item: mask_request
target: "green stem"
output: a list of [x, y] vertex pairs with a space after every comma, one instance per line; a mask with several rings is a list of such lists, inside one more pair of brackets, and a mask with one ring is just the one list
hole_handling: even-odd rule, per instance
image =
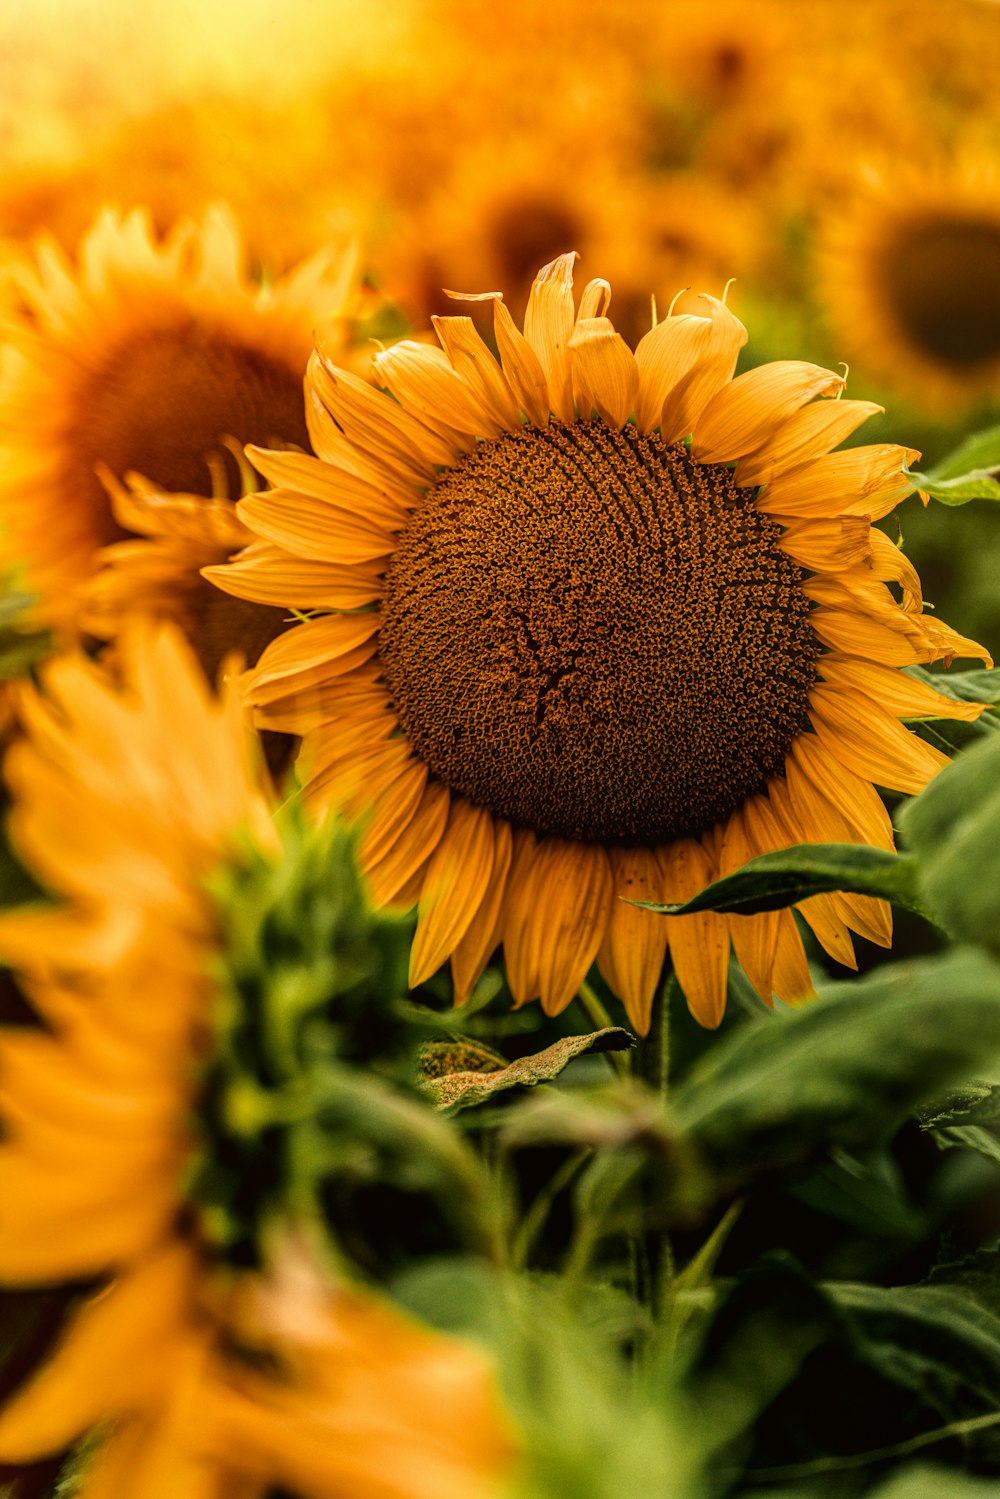
[[523, 1219], [511, 1247], [511, 1263], [514, 1269], [520, 1270], [525, 1267], [535, 1243], [548, 1217], [556, 1197], [568, 1186], [593, 1154], [590, 1146], [581, 1147], [571, 1154], [543, 1188], [538, 1192]]
[[[643, 1079], [665, 1105], [669, 1091], [670, 1023], [668, 996], [671, 969], [666, 965], [652, 1006], [650, 1030], [639, 1046], [638, 1067]], [[668, 1302], [676, 1270], [675, 1258], [671, 1239], [665, 1229], [644, 1232], [639, 1249], [641, 1261], [646, 1267], [644, 1300], [655, 1316], [659, 1316]]]

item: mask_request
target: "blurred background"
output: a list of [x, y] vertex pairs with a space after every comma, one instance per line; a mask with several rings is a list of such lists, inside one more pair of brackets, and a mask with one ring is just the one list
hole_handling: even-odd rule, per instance
[[[850, 364], [850, 393], [888, 408], [857, 440], [894, 440], [921, 449], [928, 467], [967, 433], [1000, 420], [1000, 8], [990, 0], [873, 0], [846, 6], [833, 0], [590, 0], [508, 1], [499, 12], [458, 0], [301, 0], [278, 7], [263, 0], [134, 7], [117, 0], [7, 0], [0, 13], [0, 267], [43, 232], [53, 234], [71, 257], [102, 205], [146, 206], [160, 231], [223, 200], [236, 212], [259, 277], [272, 279], [346, 228], [358, 236], [363, 274], [381, 309], [370, 330], [383, 338], [423, 329], [448, 303], [441, 288], [503, 291], [517, 312], [538, 265], [571, 246], [580, 252], [582, 275], [606, 277], [615, 289], [611, 315], [632, 341], [650, 325], [652, 292], [662, 312], [685, 285], [728, 295], [751, 333], [742, 366], [781, 356]], [[1000, 639], [1000, 516], [986, 500], [960, 510], [903, 508], [904, 543], [924, 576], [927, 598], [959, 629], [990, 644]]]

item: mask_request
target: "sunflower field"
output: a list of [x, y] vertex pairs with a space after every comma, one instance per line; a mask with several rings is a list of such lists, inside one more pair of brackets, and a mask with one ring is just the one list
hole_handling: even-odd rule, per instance
[[208, 0], [136, 9], [119, 0], [11, 0], [0, 22], [0, 1499], [1000, 1499], [1000, 668], [1000, 3], [996, 0], [552, 0], [490, 9], [460, 0]]

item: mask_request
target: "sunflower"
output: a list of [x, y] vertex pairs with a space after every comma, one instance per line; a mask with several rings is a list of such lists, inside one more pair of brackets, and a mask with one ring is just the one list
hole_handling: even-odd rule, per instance
[[[103, 212], [83, 241], [75, 267], [50, 240], [6, 275], [5, 315], [10, 341], [0, 392], [0, 424], [5, 450], [0, 460], [0, 528], [4, 560], [20, 568], [22, 586], [36, 596], [39, 619], [63, 631], [78, 629], [86, 587], [98, 568], [98, 551], [132, 533], [127, 560], [136, 567], [132, 605], [143, 607], [144, 543], [133, 538], [150, 535], [151, 507], [123, 503], [120, 482], [134, 472], [161, 491], [188, 496], [173, 510], [169, 533], [195, 542], [218, 541], [226, 530], [221, 499], [240, 493], [241, 469], [231, 450], [234, 440], [309, 443], [302, 410], [302, 376], [315, 334], [336, 338], [352, 275], [352, 256], [340, 249], [321, 253], [266, 289], [245, 273], [240, 236], [232, 216], [219, 207], [200, 223], [180, 223], [164, 240], [155, 239], [145, 214]], [[189, 557], [174, 545], [175, 586], [182, 595], [197, 583], [197, 568], [210, 558], [196, 548]], [[245, 617], [214, 622], [226, 644], [241, 644]], [[261, 641], [282, 627], [276, 612], [261, 622]], [[161, 595], [165, 582], [164, 549], [157, 563]], [[161, 525], [170, 510], [165, 501], [155, 509]], [[115, 598], [124, 603], [120, 575]]]
[[848, 353], [889, 386], [898, 388], [929, 409], [963, 406], [1000, 392], [1000, 213], [996, 167], [986, 154], [979, 160], [968, 157], [956, 164], [877, 176], [831, 219], [821, 234], [820, 289], [830, 321]]
[[[889, 819], [871, 783], [916, 792], [946, 761], [897, 720], [927, 713], [973, 718], [981, 710], [948, 702], [895, 668], [982, 651], [922, 609], [918, 577], [897, 548], [872, 525], [910, 491], [900, 446], [832, 450], [878, 407], [838, 397], [844, 378], [810, 364], [781, 360], [732, 377], [747, 332], [725, 304], [711, 297], [653, 327], [632, 354], [607, 317], [609, 285], [591, 280], [575, 311], [570, 254], [537, 274], [522, 333], [494, 295], [498, 365], [466, 317], [437, 318], [440, 350], [405, 342], [374, 356], [376, 388], [317, 355], [307, 377], [314, 456], [256, 453], [253, 461], [277, 488], [241, 502], [238, 513], [259, 539], [229, 565], [208, 570], [216, 583], [239, 597], [316, 613], [270, 645], [246, 683], [259, 725], [302, 734], [307, 791], [318, 803], [371, 812], [361, 851], [375, 901], [419, 904], [409, 977], [416, 986], [449, 958], [461, 1001], [500, 942], [516, 1003], [539, 997], [550, 1014], [569, 1003], [595, 959], [638, 1030], [646, 1031], [667, 946], [693, 1013], [707, 1026], [721, 1020], [731, 944], [763, 999], [797, 1000], [812, 992], [802, 944], [790, 912], [750, 919], [710, 914], [662, 920], [627, 900], [687, 899], [718, 874], [765, 850], [809, 840], [893, 843]], [[828, 953], [852, 964], [851, 930], [888, 943], [888, 907], [852, 894], [808, 900], [801, 911]]]
[[200, 1070], [211, 1050], [212, 962], [219, 957], [219, 923], [204, 879], [253, 844], [271, 858], [279, 851], [269, 806], [256, 785], [250, 742], [234, 689], [217, 702], [177, 633], [127, 630], [119, 646], [120, 688], [85, 659], [63, 659], [46, 670], [47, 693], [26, 703], [25, 736], [8, 754], [16, 843], [30, 866], [66, 903], [58, 907], [7, 913], [0, 920], [0, 944], [46, 1027], [0, 1030], [2, 1235], [0, 1281], [9, 1285], [100, 1282], [81, 1298], [42, 1365], [0, 1411], [0, 1462], [20, 1463], [62, 1450], [87, 1431], [105, 1434], [78, 1490], [82, 1499], [265, 1493], [280, 1483], [312, 1497], [350, 1493], [377, 1499], [460, 1499], [483, 1492], [511, 1451], [485, 1366], [475, 1352], [429, 1333], [359, 1290], [326, 1282], [288, 1229], [276, 1244], [267, 1273], [239, 1272], [212, 1254], [188, 1193]]

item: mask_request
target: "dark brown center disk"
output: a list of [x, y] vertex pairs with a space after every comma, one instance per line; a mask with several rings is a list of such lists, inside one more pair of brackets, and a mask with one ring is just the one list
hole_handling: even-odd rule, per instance
[[938, 216], [923, 223], [909, 224], [886, 258], [884, 273], [886, 299], [901, 327], [923, 352], [961, 374], [1000, 358], [1000, 223]]
[[205, 456], [213, 452], [224, 460], [231, 493], [239, 494], [239, 473], [234, 457], [221, 446], [223, 437], [265, 446], [275, 441], [308, 447], [301, 374], [282, 362], [248, 346], [226, 342], [193, 325], [155, 334], [126, 346], [89, 387], [76, 418], [79, 480], [90, 487], [95, 516], [106, 516], [106, 541], [118, 537], [107, 495], [93, 469], [102, 462], [119, 478], [134, 470], [169, 491], [210, 495], [211, 475]]
[[818, 651], [796, 565], [778, 548], [779, 527], [751, 507], [752, 491], [737, 489], [726, 466], [693, 464], [686, 449], [628, 429], [618, 433], [597, 422], [524, 429], [480, 446], [443, 477], [403, 530], [387, 579], [380, 639], [381, 659], [402, 725], [414, 748], [441, 781], [492, 812], [541, 833], [612, 844], [654, 844], [710, 828], [780, 772], [789, 746], [808, 724], [807, 703]]

